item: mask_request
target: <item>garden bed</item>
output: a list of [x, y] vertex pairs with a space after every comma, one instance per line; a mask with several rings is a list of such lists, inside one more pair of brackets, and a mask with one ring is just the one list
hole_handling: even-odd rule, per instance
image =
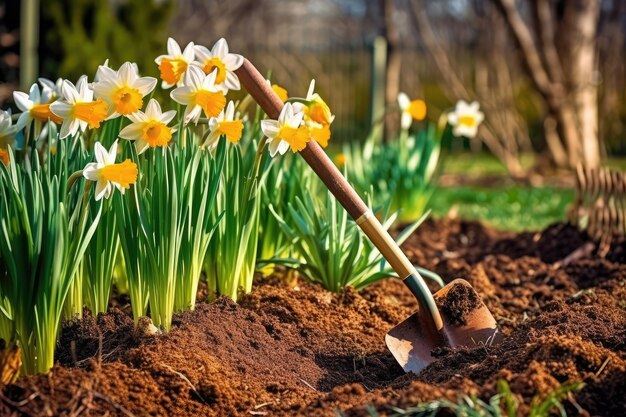
[[497, 381], [506, 379], [514, 392], [528, 404], [535, 395], [548, 393], [567, 381], [583, 381], [586, 386], [563, 404], [575, 416], [577, 406], [594, 416], [626, 416], [626, 255], [623, 245], [615, 245], [605, 260], [583, 254], [568, 257], [588, 241], [585, 236], [567, 225], [555, 225], [539, 233], [513, 234], [491, 230], [475, 222], [427, 221], [403, 246], [412, 261], [439, 273], [446, 281], [463, 276], [479, 291], [506, 336], [499, 346], [437, 351], [438, 360], [418, 375], [404, 374], [384, 345], [384, 333], [414, 311], [417, 304], [399, 280], [380, 281], [358, 293], [352, 290], [336, 295], [284, 273], [265, 279], [237, 304], [224, 297], [210, 304], [199, 303], [194, 311], [175, 316], [172, 329], [166, 336], [135, 332], [125, 296], [116, 297], [109, 313], [96, 319], [87, 314], [83, 320], [64, 326], [57, 355], [58, 363], [48, 375], [22, 377], [4, 389], [0, 404], [0, 415], [133, 415], [137, 416], [254, 415], [335, 415], [335, 409], [350, 415], [369, 415], [364, 407], [371, 405], [384, 415], [391, 406], [410, 407], [424, 401], [445, 397], [454, 400], [463, 393], [489, 398], [497, 392]]

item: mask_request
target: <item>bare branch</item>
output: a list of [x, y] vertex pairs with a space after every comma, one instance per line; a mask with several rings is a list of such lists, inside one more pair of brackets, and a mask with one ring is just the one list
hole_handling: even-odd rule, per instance
[[538, 90], [545, 98], [550, 100], [554, 99], [552, 83], [542, 61], [531, 32], [521, 16], [515, 4], [515, 0], [494, 0], [499, 4], [508, 23], [513, 35], [520, 47], [524, 56], [524, 61], [528, 67], [533, 82]]

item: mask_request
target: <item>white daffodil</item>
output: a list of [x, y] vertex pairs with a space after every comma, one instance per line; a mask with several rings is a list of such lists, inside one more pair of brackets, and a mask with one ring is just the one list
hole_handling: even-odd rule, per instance
[[133, 122], [121, 130], [119, 136], [124, 139], [135, 141], [135, 146], [138, 154], [140, 154], [150, 147], [162, 147], [167, 146], [171, 139], [172, 135], [172, 128], [166, 125], [176, 116], [176, 110], [162, 112], [160, 105], [155, 99], [151, 99], [148, 104], [145, 112], [139, 111], [127, 117]]
[[61, 87], [63, 82], [63, 78], [59, 78], [54, 82], [46, 78], [40, 77], [38, 80], [42, 88], [41, 93], [41, 97], [48, 97], [49, 101], [51, 102], [55, 100], [61, 96]]
[[171, 98], [176, 102], [187, 106], [184, 115], [184, 123], [197, 122], [202, 112], [208, 117], [217, 117], [224, 108], [226, 104], [226, 99], [222, 90], [215, 85], [217, 70], [212, 71], [208, 76], [199, 68], [194, 66], [190, 66], [185, 76], [184, 86], [172, 90], [170, 94]]
[[269, 151], [272, 158], [279, 152], [282, 156], [291, 147], [292, 151], [296, 152], [305, 148], [307, 143], [310, 139], [309, 131], [305, 126], [301, 126], [304, 116], [302, 111], [295, 112], [291, 103], [286, 103], [283, 108], [279, 116], [278, 120], [266, 119], [261, 121], [261, 127], [263, 132], [267, 137], [269, 141]]
[[190, 42], [182, 52], [179, 45], [174, 39], [170, 37], [167, 42], [167, 55], [161, 55], [155, 59], [155, 63], [159, 66], [160, 76], [162, 83], [162, 88], [166, 89], [175, 85], [182, 86], [185, 74], [189, 65], [194, 61], [195, 56], [194, 43]]
[[79, 129], [83, 131], [87, 128], [98, 128], [101, 122], [107, 118], [107, 105], [101, 99], [93, 100], [93, 91], [88, 87], [87, 76], [83, 75], [79, 80], [76, 86], [68, 80], [64, 80], [61, 89], [61, 97], [50, 105], [50, 111], [64, 120], [60, 132], [60, 139], [75, 135]]
[[238, 143], [241, 138], [243, 129], [243, 121], [241, 120], [235, 119], [235, 109], [234, 104], [231, 100], [225, 109], [216, 117], [211, 117], [208, 124], [210, 133], [203, 145], [209, 149], [213, 149], [217, 146], [219, 138], [223, 135], [229, 141], [234, 144]]
[[30, 89], [29, 94], [19, 91], [13, 93], [15, 103], [18, 109], [22, 111], [16, 124], [17, 129], [20, 130], [31, 123], [33, 119], [43, 122], [50, 120], [58, 124], [62, 124], [62, 119], [50, 111], [51, 90], [44, 88], [44, 95], [40, 91], [39, 87], [35, 82]]
[[156, 86], [157, 80], [152, 77], [139, 77], [137, 67], [129, 62], [125, 62], [117, 72], [106, 66], [99, 66], [97, 76], [98, 80], [93, 83], [93, 90], [96, 96], [103, 99], [108, 105], [109, 120], [122, 115], [126, 116], [134, 113], [141, 109], [143, 105], [143, 98], [151, 92]]
[[475, 137], [479, 126], [484, 119], [484, 114], [479, 109], [479, 103], [475, 101], [469, 104], [462, 100], [460, 100], [456, 105], [455, 110], [449, 113], [447, 118], [449, 123], [453, 128], [453, 134], [458, 137], [463, 136], [469, 138]]
[[[98, 67], [95, 74], [93, 82], [97, 82], [101, 80], [104, 73], [109, 73], [111, 69], [109, 65], [109, 59], [106, 59], [104, 63]], [[135, 73], [139, 73], [139, 69], [137, 64], [133, 62], [131, 65]]]
[[243, 64], [244, 60], [243, 56], [236, 54], [229, 53], [228, 45], [225, 39], [221, 38], [215, 44], [211, 50], [198, 44], [194, 47], [197, 62], [206, 74], [210, 74], [217, 69], [215, 84], [219, 87], [226, 93], [230, 90], [240, 90], [240, 83], [238, 78], [234, 71], [238, 69]]
[[14, 143], [14, 136], [17, 131], [17, 127], [12, 124], [12, 116], [10, 111], [0, 110], [0, 157], [7, 166], [9, 162], [9, 155], [7, 149], [10, 145], [11, 147]]
[[88, 180], [96, 182], [95, 200], [97, 201], [103, 198], [109, 199], [115, 186], [123, 194], [125, 190], [129, 188], [131, 184], [135, 184], [137, 179], [138, 173], [137, 165], [128, 159], [121, 163], [115, 163], [116, 159], [118, 143], [116, 139], [108, 152], [99, 142], [96, 142], [94, 148], [95, 158], [96, 162], [88, 163], [83, 170], [83, 176]]
[[420, 99], [412, 100], [403, 92], [398, 93], [398, 104], [401, 111], [401, 126], [403, 130], [409, 129], [414, 120], [419, 121], [423, 120], [426, 116], [426, 109], [427, 111], [426, 103]]

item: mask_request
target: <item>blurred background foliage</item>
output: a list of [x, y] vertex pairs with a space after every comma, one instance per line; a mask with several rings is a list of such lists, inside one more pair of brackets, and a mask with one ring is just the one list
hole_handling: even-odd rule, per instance
[[158, 76], [158, 70], [154, 64], [155, 57], [161, 54], [169, 32], [168, 28], [174, 9], [173, 0], [165, 0], [157, 2], [142, 0], [109, 1], [95, 0], [47, 0], [41, 6], [41, 42], [39, 51], [41, 75], [54, 80], [60, 76], [76, 81], [82, 74], [93, 74], [95, 69], [108, 59], [111, 67], [117, 68], [125, 61], [136, 62], [145, 74]]

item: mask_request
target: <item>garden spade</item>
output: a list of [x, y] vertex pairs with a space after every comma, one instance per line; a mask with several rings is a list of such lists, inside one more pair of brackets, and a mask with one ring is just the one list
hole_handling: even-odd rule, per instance
[[[495, 320], [471, 285], [464, 280], [458, 279], [448, 284], [433, 296], [424, 281], [415, 268], [364, 202], [339, 171], [316, 141], [310, 140], [304, 149], [299, 152], [301, 155], [376, 247], [416, 298], [420, 307], [417, 312], [389, 331], [386, 337], [386, 344], [395, 358], [406, 372], [418, 372], [436, 359], [431, 354], [435, 348], [468, 346], [493, 343], [498, 331]], [[244, 63], [236, 72], [242, 84], [270, 118], [278, 119], [284, 104], [257, 69], [245, 58]]]

